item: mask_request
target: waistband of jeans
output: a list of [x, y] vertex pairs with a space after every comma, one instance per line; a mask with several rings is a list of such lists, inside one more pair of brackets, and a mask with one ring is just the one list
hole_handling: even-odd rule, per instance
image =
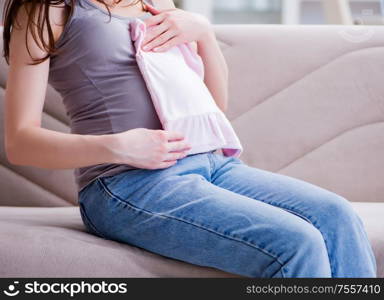
[[212, 153], [218, 150], [216, 149], [213, 150], [202, 152], [191, 154], [187, 155], [190, 156], [199, 155], [203, 154], [207, 154]]

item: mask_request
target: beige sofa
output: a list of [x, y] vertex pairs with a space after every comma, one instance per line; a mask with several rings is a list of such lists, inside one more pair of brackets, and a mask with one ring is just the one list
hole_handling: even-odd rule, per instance
[[[241, 158], [250, 165], [303, 179], [338, 193], [351, 201], [364, 222], [377, 259], [379, 277], [384, 277], [384, 53], [384, 27], [363, 27], [359, 30], [348, 27], [333, 26], [215, 25], [215, 30], [230, 70], [230, 107], [228, 115], [246, 150]], [[52, 170], [12, 165], [6, 160], [3, 142], [3, 115], [1, 113], [0, 162], [0, 276], [29, 277], [56, 277], [227, 277], [236, 276], [215, 269], [197, 266], [174, 260], [125, 244], [99, 238], [86, 232], [80, 217], [72, 170]], [[43, 114], [43, 127], [69, 133], [68, 121], [59, 95], [49, 87]], [[0, 75], [1, 86], [5, 87], [7, 67], [2, 59]], [[3, 97], [4, 92], [1, 88], [1, 112], [4, 104]]]

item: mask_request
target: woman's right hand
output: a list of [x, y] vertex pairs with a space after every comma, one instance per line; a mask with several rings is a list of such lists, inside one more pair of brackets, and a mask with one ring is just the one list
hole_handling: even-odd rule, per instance
[[168, 131], [159, 129], [155, 130], [143, 128], [137, 128], [111, 135], [113, 142], [106, 146], [111, 150], [113, 158], [112, 159], [114, 163], [127, 164], [134, 166], [138, 168], [151, 169], [167, 168], [175, 164], [177, 160], [186, 156], [188, 151], [191, 149], [191, 145], [186, 141], [181, 133]]

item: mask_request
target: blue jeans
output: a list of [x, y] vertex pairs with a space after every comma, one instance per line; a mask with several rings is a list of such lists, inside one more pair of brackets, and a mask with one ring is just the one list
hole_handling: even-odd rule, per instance
[[79, 202], [82, 219], [89, 232], [100, 237], [126, 243], [164, 256], [198, 265], [211, 267], [242, 276], [253, 277], [376, 277], [376, 261], [362, 222], [349, 201], [339, 195], [299, 179], [248, 166], [241, 159], [210, 152], [187, 155], [171, 167], [164, 169], [138, 169], [124, 171], [115, 175], [97, 178], [79, 192]]

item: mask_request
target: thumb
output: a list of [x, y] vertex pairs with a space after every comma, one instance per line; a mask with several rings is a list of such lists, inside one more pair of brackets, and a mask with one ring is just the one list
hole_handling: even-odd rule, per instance
[[146, 9], [147, 10], [154, 15], [156, 15], [160, 13], [161, 12], [146, 1], [143, 1], [144, 5], [145, 5]]

